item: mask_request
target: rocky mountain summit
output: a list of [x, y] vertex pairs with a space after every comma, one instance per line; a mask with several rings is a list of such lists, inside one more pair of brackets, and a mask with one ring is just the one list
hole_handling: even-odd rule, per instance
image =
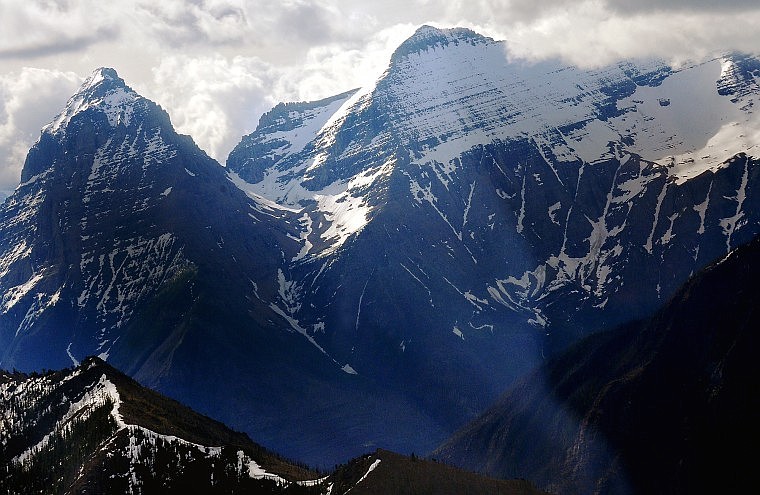
[[[452, 425], [487, 404], [507, 383], [584, 335], [647, 316], [663, 304], [692, 274], [758, 234], [756, 144], [751, 139], [760, 124], [753, 108], [758, 92], [756, 58], [737, 54], [674, 68], [658, 60], [629, 61], [587, 71], [550, 61], [530, 65], [505, 59], [503, 44], [464, 29], [442, 30], [425, 26], [397, 49], [385, 74], [373, 86], [320, 101], [277, 107], [231, 154], [227, 166], [245, 180], [249, 191], [301, 211], [302, 249], [292, 261], [300, 305], [292, 315], [302, 326], [320, 328], [314, 339], [357, 371], [417, 391], [438, 408], [438, 420]], [[266, 142], [268, 147], [262, 155], [248, 151]]]

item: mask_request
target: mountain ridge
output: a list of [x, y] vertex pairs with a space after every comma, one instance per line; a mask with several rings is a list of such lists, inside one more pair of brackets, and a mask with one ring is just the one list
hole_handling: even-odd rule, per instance
[[208, 493], [292, 493], [315, 494], [344, 493], [387, 493], [391, 486], [394, 493], [416, 493], [433, 489], [437, 493], [457, 493], [463, 489], [470, 493], [493, 493], [526, 494], [541, 493], [526, 482], [488, 479], [450, 467], [381, 450], [352, 460], [328, 473], [321, 473], [287, 460], [251, 441], [249, 437], [138, 384], [97, 357], [87, 357], [75, 368], [29, 375], [0, 372], [0, 411], [2, 415], [0, 437], [0, 462], [6, 473], [0, 480], [0, 489], [9, 494], [35, 493], [186, 493], [190, 490], [202, 490]]
[[[294, 211], [240, 191], [223, 168], [186, 138], [173, 132], [167, 113], [142, 98], [136, 102], [145, 111], [111, 125], [104, 108], [90, 106], [74, 114], [63, 133], [44, 132], [27, 159], [27, 169], [40, 171], [4, 203], [0, 225], [3, 242], [0, 281], [6, 301], [0, 316], [1, 365], [28, 370], [66, 366], [88, 354], [99, 354], [137, 379], [276, 446], [287, 455], [330, 463], [344, 460], [378, 441], [404, 450], [428, 434], [432, 423], [401, 393], [382, 389], [370, 377], [358, 376], [350, 363], [327, 351], [312, 336], [319, 326], [303, 326], [291, 315], [302, 303], [288, 263], [302, 250], [296, 241], [300, 228]], [[387, 426], [360, 418], [381, 416], [383, 410], [404, 418], [403, 436], [388, 435]], [[285, 426], [305, 423], [308, 436]], [[292, 403], [310, 405], [294, 410]], [[331, 425], [325, 432], [317, 425]]]
[[[143, 387], [96, 357], [84, 359], [77, 368], [39, 375], [5, 375], [2, 386], [4, 421], [2, 460], [9, 474], [0, 485], [14, 493], [38, 487], [45, 493], [84, 493], [94, 490], [104, 493], [115, 493], [130, 490], [153, 492], [164, 482], [164, 489], [175, 490], [190, 478], [203, 486], [214, 487], [214, 473], [220, 486], [276, 487], [318, 477], [316, 473], [287, 462], [251, 441], [245, 434], [231, 431], [222, 424], [200, 415], [180, 404]], [[232, 475], [212, 470], [215, 457], [221, 463], [237, 466]], [[72, 456], [65, 463], [56, 456], [66, 457], [67, 452]], [[182, 471], [188, 469], [207, 472], [190, 474]], [[234, 449], [232, 459], [224, 449]], [[46, 473], [46, 466], [56, 466]], [[210, 475], [204, 481], [200, 474]], [[275, 471], [269, 473], [262, 465]]]

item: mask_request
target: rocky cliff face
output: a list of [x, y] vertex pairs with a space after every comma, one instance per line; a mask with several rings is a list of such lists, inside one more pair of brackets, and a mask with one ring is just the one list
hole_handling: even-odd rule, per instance
[[[190, 138], [174, 133], [167, 114], [158, 106], [134, 93], [112, 70], [104, 69], [95, 72], [62, 112], [43, 132], [27, 157], [20, 186], [2, 207], [2, 284], [4, 291], [2, 314], [3, 364], [26, 368], [62, 366], [77, 358], [69, 356], [133, 354], [122, 361], [136, 371], [143, 367], [162, 369], [181, 337], [167, 328], [136, 340], [134, 324], [163, 291], [173, 287], [187, 291], [194, 283], [234, 300], [237, 305], [248, 305], [256, 288], [239, 273], [276, 279], [281, 250], [291, 249], [286, 236], [288, 219], [284, 213], [250, 200], [227, 180], [224, 170], [195, 146]], [[164, 346], [164, 356], [145, 354]]]
[[3, 367], [27, 370], [60, 367], [74, 363], [88, 355], [99, 355], [141, 381], [248, 431], [263, 432], [264, 439], [273, 442], [302, 411], [281, 415], [296, 399], [318, 404], [344, 390], [340, 380], [351, 377], [303, 329], [295, 327], [282, 308], [288, 303], [287, 262], [299, 252], [297, 217], [289, 210], [247, 196], [230, 181], [225, 170], [196, 147], [190, 138], [175, 133], [164, 110], [132, 91], [111, 69], [100, 69], [89, 78], [60, 115], [44, 130], [27, 158], [20, 187], [4, 204], [0, 217], [0, 284], [3, 296], [0, 314], [0, 339]]
[[[505, 60], [503, 44], [462, 29], [446, 30], [423, 27], [396, 51], [386, 72], [373, 87], [319, 102], [293, 105], [286, 138], [266, 117], [255, 134], [245, 137], [228, 162], [255, 193], [300, 210], [302, 250], [291, 261], [295, 304], [289, 314], [307, 328], [315, 328], [314, 339], [358, 373], [409, 390], [445, 424], [454, 424], [486, 405], [505, 384], [584, 335], [645, 316], [657, 309], [697, 270], [751, 239], [758, 231], [757, 163], [752, 137], [759, 124], [752, 107], [758, 92], [752, 57], [735, 55], [675, 69], [657, 61], [627, 62], [589, 71], [547, 62], [530, 66]], [[254, 142], [280, 145], [269, 161], [243, 158]]]

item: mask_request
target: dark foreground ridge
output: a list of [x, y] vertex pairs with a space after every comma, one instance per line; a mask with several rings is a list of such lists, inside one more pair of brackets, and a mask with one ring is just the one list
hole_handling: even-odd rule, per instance
[[334, 473], [327, 475], [282, 458], [250, 440], [246, 434], [233, 431], [220, 423], [140, 385], [97, 357], [87, 359], [74, 369], [31, 374], [0, 372], [0, 445], [0, 462], [4, 475], [0, 480], [0, 492], [9, 494], [150, 493], [286, 493], [290, 494], [363, 493], [479, 493], [530, 494], [539, 493], [528, 482], [493, 480], [444, 465], [379, 450], [336, 468]]
[[418, 494], [455, 495], [467, 493], [474, 493], [513, 495], [543, 494], [544, 492], [536, 489], [530, 482], [523, 480], [500, 480], [488, 478], [434, 461], [421, 459], [413, 456], [409, 457], [385, 450], [379, 449], [375, 453], [357, 458], [344, 466], [340, 466], [330, 477], [333, 488], [332, 493], [344, 494], [350, 490], [351, 494], [372, 495], [413, 493]]
[[210, 493], [237, 493], [237, 489], [253, 493], [320, 493], [315, 488], [297, 483], [318, 478], [318, 473], [283, 459], [251, 441], [249, 437], [140, 385], [98, 358], [85, 359], [76, 369], [34, 374], [0, 373], [0, 410], [4, 419], [0, 463], [8, 473], [0, 481], [0, 492], [7, 493], [186, 493], [192, 488]]

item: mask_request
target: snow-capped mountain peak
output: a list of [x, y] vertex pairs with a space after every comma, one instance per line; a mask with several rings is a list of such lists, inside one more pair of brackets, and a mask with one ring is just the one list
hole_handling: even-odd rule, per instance
[[114, 69], [101, 67], [95, 70], [83, 83], [79, 90], [69, 100], [63, 111], [51, 122], [43, 128], [43, 132], [58, 134], [64, 131], [75, 116], [91, 109], [103, 113], [106, 117], [110, 126], [114, 127], [120, 124], [129, 125], [133, 112], [133, 105], [141, 97], [129, 87], [118, 75]]
[[438, 28], [428, 25], [423, 25], [416, 30], [414, 34], [400, 45], [395, 51], [391, 59], [392, 63], [402, 59], [410, 54], [417, 53], [438, 47], [445, 47], [451, 44], [467, 43], [472, 45], [485, 44], [493, 41], [492, 39], [481, 35], [467, 28], [447, 28], [449, 29]]
[[[27, 339], [35, 325], [61, 311], [67, 320], [67, 340], [46, 356], [68, 357], [71, 361], [89, 353], [106, 359], [113, 355], [112, 348], [140, 312], [140, 308], [182, 272], [194, 269], [192, 251], [224, 250], [240, 264], [251, 258], [243, 242], [235, 242], [245, 229], [256, 229], [278, 214], [264, 211], [230, 184], [223, 168], [194, 145], [191, 139], [176, 133], [164, 109], [130, 89], [113, 69], [100, 68], [89, 77], [31, 149], [22, 170], [22, 182], [0, 211], [0, 287], [3, 291], [0, 312], [8, 326], [0, 329], [9, 338]], [[235, 216], [233, 231], [215, 226], [220, 214]], [[274, 251], [273, 263], [279, 263], [279, 250]], [[190, 219], [185, 211], [198, 207]], [[49, 239], [58, 239], [51, 250]], [[251, 286], [247, 277], [241, 283]]]
[[115, 69], [107, 67], [101, 67], [94, 70], [92, 74], [84, 81], [78, 93], [97, 90], [95, 89], [110, 86], [114, 86], [127, 87], [123, 79], [119, 77]]
[[[750, 203], [754, 164], [752, 143], [759, 123], [751, 108], [756, 94], [757, 58], [732, 56], [675, 68], [657, 59], [624, 61], [589, 70], [550, 60], [532, 64], [508, 59], [505, 44], [467, 30], [423, 26], [396, 50], [385, 72], [374, 85], [333, 106], [315, 101], [326, 124], [312, 127], [312, 141], [267, 163], [262, 145], [276, 142], [279, 130], [262, 127], [242, 141], [227, 164], [262, 197], [303, 208], [300, 219], [302, 250], [291, 260], [302, 265], [304, 285], [313, 291], [291, 316], [303, 325], [327, 329], [315, 337], [336, 355], [351, 356], [350, 363], [362, 376], [377, 373], [386, 363], [373, 362], [377, 334], [394, 342], [400, 359], [424, 345], [428, 350], [453, 338], [469, 352], [490, 357], [492, 349], [474, 350], [486, 338], [504, 339], [494, 349], [529, 348], [524, 341], [511, 340], [516, 328], [525, 328], [533, 343], [537, 331], [546, 333], [547, 350], [580, 327], [587, 331], [652, 311], [693, 272], [755, 234], [758, 222]], [[527, 369], [544, 351], [524, 350]], [[398, 296], [387, 289], [398, 282]], [[299, 140], [309, 128], [299, 127]], [[240, 165], [256, 162], [255, 170]], [[494, 382], [512, 379], [506, 374]]]

